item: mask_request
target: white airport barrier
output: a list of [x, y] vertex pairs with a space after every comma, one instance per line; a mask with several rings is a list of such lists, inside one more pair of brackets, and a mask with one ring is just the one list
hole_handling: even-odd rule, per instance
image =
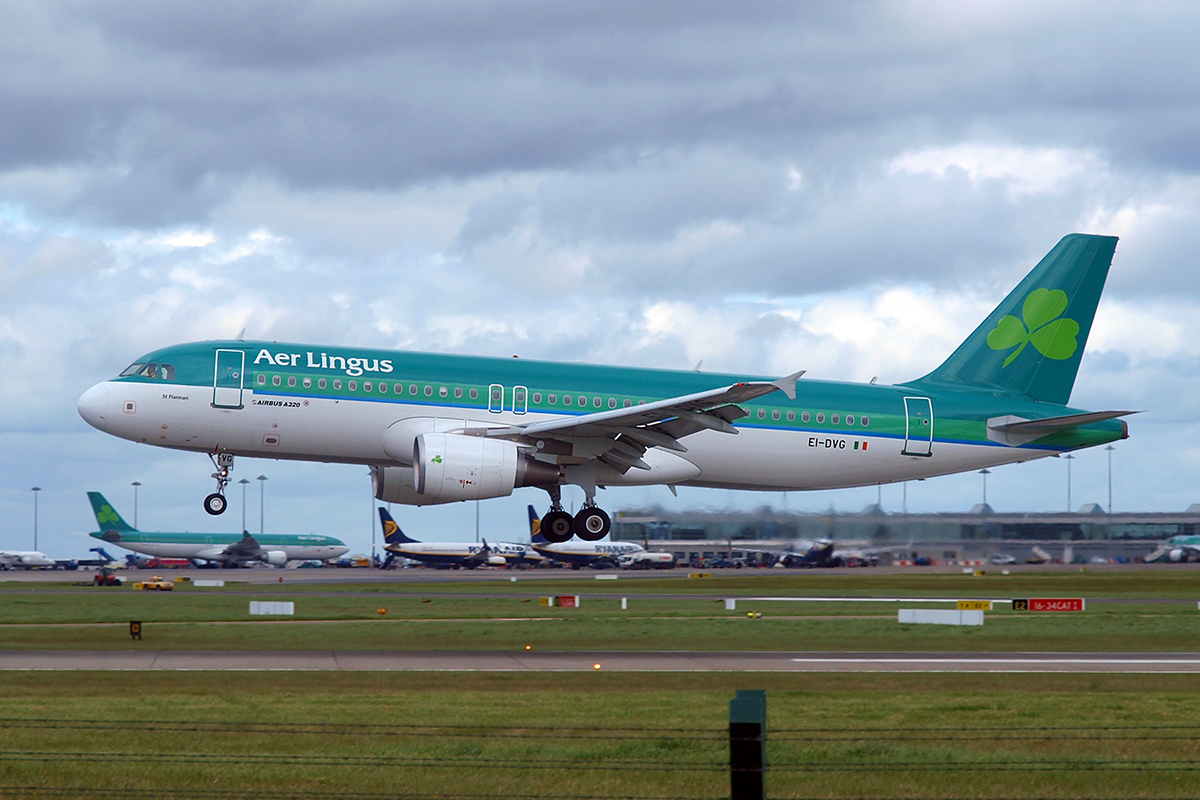
[[252, 615], [294, 615], [294, 602], [284, 602], [250, 601], [250, 608], [249, 613]]
[[194, 580], [191, 585], [198, 587], [223, 587], [225, 584], [224, 580]]
[[899, 610], [899, 623], [906, 623], [954, 625], [983, 625], [984, 619], [984, 612], [980, 610], [903, 609]]
[[614, 574], [598, 574], [594, 576], [596, 580], [617, 580], [619, 576]]
[[731, 611], [736, 610], [736, 599], [724, 599], [725, 606], [725, 610]]
[[626, 610], [627, 608], [627, 598], [622, 596], [621, 601], [621, 606], [622, 610]]

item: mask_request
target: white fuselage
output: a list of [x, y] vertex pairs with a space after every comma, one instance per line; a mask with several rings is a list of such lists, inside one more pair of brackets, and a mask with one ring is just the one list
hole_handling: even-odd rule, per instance
[[[112, 381], [93, 386], [80, 400], [80, 412], [90, 424], [113, 435], [141, 443], [200, 452], [224, 451], [243, 456], [392, 466], [398, 462], [384, 451], [385, 431], [396, 421], [425, 416], [463, 421], [463, 413], [431, 403], [383, 402], [373, 399], [273, 396], [245, 388], [242, 409], [213, 408], [213, 388]], [[910, 480], [1050, 456], [1054, 451], [937, 441], [935, 457], [902, 455], [902, 439], [865, 430], [819, 433], [740, 425], [738, 435], [703, 430], [686, 438], [687, 453], [682, 455], [651, 448], [646, 455], [652, 470], [631, 469], [623, 475], [610, 469], [596, 480], [601, 485], [649, 485], [662, 483], [750, 490], [803, 490], [838, 488]], [[549, 413], [473, 412], [468, 420], [489, 425], [523, 425], [558, 417]]]
[[56, 562], [38, 551], [20, 551], [6, 550], [0, 552], [0, 567], [7, 569], [17, 568], [22, 569], [50, 567], [56, 566]]

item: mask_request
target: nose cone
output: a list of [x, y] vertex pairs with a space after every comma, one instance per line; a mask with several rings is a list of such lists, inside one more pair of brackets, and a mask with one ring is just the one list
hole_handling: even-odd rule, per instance
[[106, 430], [109, 401], [107, 385], [103, 382], [92, 387], [81, 396], [78, 403], [78, 411], [81, 417], [92, 426], [102, 431]]

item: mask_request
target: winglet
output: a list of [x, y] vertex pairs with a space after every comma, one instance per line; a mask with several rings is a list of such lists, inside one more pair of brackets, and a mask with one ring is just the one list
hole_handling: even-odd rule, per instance
[[805, 374], [807, 370], [801, 370], [777, 381], [772, 382], [772, 385], [784, 393], [790, 400], [794, 400], [796, 396], [796, 392], [795, 387], [797, 380]]

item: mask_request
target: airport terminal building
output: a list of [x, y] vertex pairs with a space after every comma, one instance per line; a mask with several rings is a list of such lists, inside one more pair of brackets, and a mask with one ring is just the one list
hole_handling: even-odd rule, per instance
[[887, 513], [873, 504], [859, 513], [791, 513], [766, 507], [753, 511], [722, 511], [667, 512], [657, 508], [620, 511], [614, 521], [612, 539], [647, 543], [650, 549], [672, 552], [680, 564], [702, 564], [718, 558], [756, 561], [755, 548], [789, 546], [796, 542], [830, 539], [840, 546], [876, 549], [891, 548], [895, 554], [880, 553], [882, 563], [922, 556], [941, 561], [988, 559], [999, 554], [1011, 555], [1020, 562], [1039, 557], [1038, 549], [1055, 560], [1084, 563], [1096, 557], [1131, 562], [1150, 554], [1171, 536], [1200, 534], [1200, 503], [1180, 513], [1109, 513], [1095, 503], [1070, 513], [997, 513], [982, 503], [967, 513], [909, 514]]

